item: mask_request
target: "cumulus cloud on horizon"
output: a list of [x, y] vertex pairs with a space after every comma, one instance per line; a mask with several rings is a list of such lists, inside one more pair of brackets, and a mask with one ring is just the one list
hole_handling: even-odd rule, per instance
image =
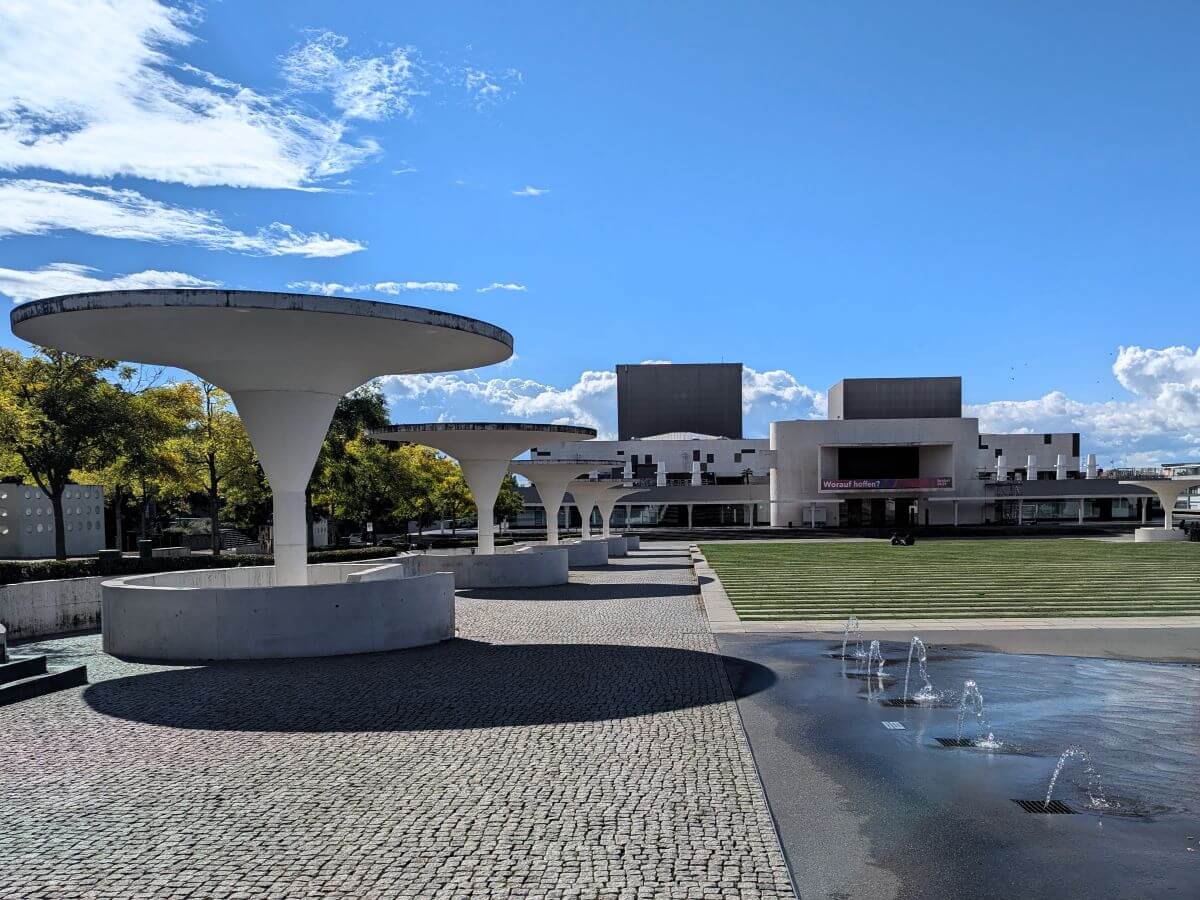
[[[1103, 464], [1146, 465], [1176, 459], [1200, 458], [1200, 348], [1182, 346], [1159, 349], [1132, 346], [1120, 348], [1112, 368], [1115, 380], [1131, 394], [1128, 399], [1082, 403], [1057, 390], [1035, 399], [994, 401], [964, 406], [964, 415], [979, 418], [982, 432], [1080, 431], [1083, 453], [1096, 452]], [[424, 417], [442, 420], [496, 418], [582, 424], [596, 428], [602, 437], [613, 438], [616, 432], [616, 376], [614, 371], [583, 371], [573, 384], [561, 386], [524, 378], [482, 378], [465, 374], [395, 376], [382, 380], [395, 414], [408, 420]], [[748, 436], [766, 437], [771, 421], [822, 418], [827, 414], [827, 397], [782, 369], [760, 371], [746, 365], [743, 369], [743, 429]], [[646, 362], [669, 364], [665, 359]]]
[[[397, 416], [412, 420], [415, 415], [445, 420], [501, 417], [517, 420], [536, 420], [559, 424], [579, 424], [596, 428], [601, 437], [614, 438], [616, 433], [616, 371], [588, 371], [582, 372], [574, 384], [562, 387], [524, 378], [481, 378], [455, 373], [388, 377], [381, 381]], [[765, 435], [770, 422], [777, 419], [810, 418], [824, 414], [824, 396], [803, 385], [782, 369], [764, 373], [745, 366], [743, 370], [743, 411], [747, 435]]]

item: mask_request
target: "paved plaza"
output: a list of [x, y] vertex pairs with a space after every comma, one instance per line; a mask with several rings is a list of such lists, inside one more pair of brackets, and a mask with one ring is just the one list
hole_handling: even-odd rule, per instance
[[791, 897], [789, 881], [728, 681], [700, 606], [685, 544], [648, 544], [646, 549], [556, 588], [459, 593], [457, 640], [439, 646], [368, 656], [178, 667], [126, 664], [100, 654], [98, 635], [44, 642], [36, 647], [61, 661], [85, 657], [93, 684], [1, 709], [3, 807], [0, 832], [0, 897], [669, 897]]

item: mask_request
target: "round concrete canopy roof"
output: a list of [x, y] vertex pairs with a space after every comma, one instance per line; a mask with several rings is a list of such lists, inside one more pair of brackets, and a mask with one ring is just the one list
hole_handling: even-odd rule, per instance
[[428, 309], [367, 300], [288, 293], [194, 289], [153, 289], [73, 294], [33, 301], [15, 307], [10, 314], [13, 333], [29, 342], [77, 354], [186, 369], [227, 390], [278, 390], [344, 393], [376, 376], [461, 370], [498, 363], [512, 356], [513, 338], [507, 331], [479, 320]]
[[457, 459], [478, 459], [511, 460], [513, 456], [541, 443], [590, 440], [596, 438], [596, 429], [580, 426], [527, 423], [448, 423], [394, 424], [368, 431], [370, 437], [380, 440], [419, 444], [435, 448]]
[[531, 479], [541, 474], [562, 473], [574, 473], [569, 476], [574, 478], [602, 468], [609, 468], [622, 465], [621, 461], [617, 460], [583, 459], [531, 459], [527, 460], [513, 460], [510, 464], [510, 469]]

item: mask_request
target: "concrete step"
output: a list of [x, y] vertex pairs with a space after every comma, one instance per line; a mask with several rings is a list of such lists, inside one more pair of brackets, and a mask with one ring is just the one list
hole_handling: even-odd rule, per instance
[[46, 673], [46, 656], [18, 656], [14, 655], [9, 657], [7, 661], [0, 664], [0, 685]]
[[87, 684], [87, 675], [86, 666], [80, 665], [46, 671], [45, 657], [27, 657], [23, 660], [40, 660], [42, 672], [0, 684], [0, 706], [25, 700], [73, 687]]

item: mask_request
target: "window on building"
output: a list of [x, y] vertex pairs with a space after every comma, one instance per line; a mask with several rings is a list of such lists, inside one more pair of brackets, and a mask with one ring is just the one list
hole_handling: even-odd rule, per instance
[[1048, 434], [1044, 434], [1044, 444], [1049, 445], [1052, 443], [1052, 434], [1046, 433]]
[[995, 457], [998, 458], [1002, 456], [1003, 452], [1002, 448], [996, 448], [995, 451]]
[[645, 465], [649, 465], [653, 463], [653, 458], [651, 454], [646, 454], [644, 461]]
[[756, 453], [756, 448], [743, 448], [742, 453], [745, 454], [752, 454]]
[[700, 461], [700, 450], [693, 450], [692, 461], [696, 462]]
[[715, 462], [714, 455], [710, 453], [706, 455], [706, 462], [711, 464]]
[[734, 463], [738, 463], [742, 462], [742, 453], [738, 452], [734, 452]]

